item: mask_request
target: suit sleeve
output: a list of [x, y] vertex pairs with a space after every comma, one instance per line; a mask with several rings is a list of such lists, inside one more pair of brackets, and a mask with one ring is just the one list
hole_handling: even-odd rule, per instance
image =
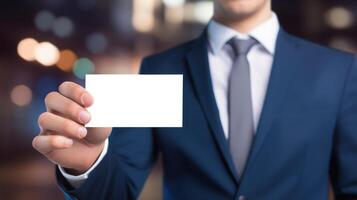
[[[117, 199], [126, 200], [137, 199], [154, 162], [157, 154], [154, 143], [154, 136], [153, 129], [149, 128], [114, 128], [109, 140], [109, 147], [106, 154], [98, 165], [89, 175], [87, 180], [78, 188], [73, 188], [58, 170], [56, 168], [56, 177], [61, 190], [63, 191], [67, 199], [95, 200], [106, 199]], [[139, 73], [149, 73], [145, 60], [144, 60]]]
[[348, 73], [341, 102], [334, 141], [331, 164], [331, 179], [334, 190], [336, 200], [344, 200], [357, 199], [357, 65], [356, 58], [354, 57]]

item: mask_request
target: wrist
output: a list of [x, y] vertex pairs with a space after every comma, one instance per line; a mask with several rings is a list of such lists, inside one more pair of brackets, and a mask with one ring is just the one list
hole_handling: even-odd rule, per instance
[[105, 143], [103, 143], [101, 144], [96, 146], [92, 146], [91, 149], [84, 158], [84, 159], [80, 164], [80, 165], [74, 168], [63, 168], [67, 173], [72, 175], [77, 176], [85, 173], [95, 164], [102, 153], [105, 145]]

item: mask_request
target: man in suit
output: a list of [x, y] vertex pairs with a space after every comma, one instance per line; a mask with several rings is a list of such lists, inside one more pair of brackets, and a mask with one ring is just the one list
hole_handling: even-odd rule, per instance
[[143, 60], [140, 74], [184, 74], [184, 128], [127, 128], [115, 129], [107, 128], [87, 129], [83, 127], [91, 118], [85, 108], [92, 104], [93, 98], [79, 85], [67, 81], [60, 86], [59, 91], [50, 93], [45, 100], [48, 110], [38, 118], [42, 132], [33, 141], [33, 146], [50, 160], [58, 165], [56, 173], [61, 189], [70, 197], [81, 199], [136, 199], [158, 153], [162, 152], [164, 176], [164, 199], [191, 199], [284, 200], [288, 199], [307, 200], [324, 200], [328, 198], [329, 182], [331, 182], [337, 199], [357, 199], [357, 62], [353, 55], [323, 47], [290, 35], [280, 27], [277, 17], [271, 10], [271, 0], [214, 0], [214, 18], [199, 38]]

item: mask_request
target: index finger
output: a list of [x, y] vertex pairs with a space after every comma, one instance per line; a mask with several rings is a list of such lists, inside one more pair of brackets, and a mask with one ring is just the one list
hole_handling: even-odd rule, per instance
[[75, 83], [66, 81], [68, 82], [66, 82], [62, 83], [59, 87], [59, 92], [66, 97], [85, 107], [89, 107], [93, 102], [93, 97], [81, 86]]

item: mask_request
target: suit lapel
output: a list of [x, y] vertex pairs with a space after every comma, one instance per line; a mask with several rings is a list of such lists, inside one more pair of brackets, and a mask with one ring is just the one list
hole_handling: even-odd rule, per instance
[[191, 49], [186, 56], [189, 70], [198, 99], [207, 119], [213, 134], [215, 140], [225, 161], [226, 164], [234, 178], [238, 182], [238, 177], [233, 163], [231, 158], [227, 141], [224, 135], [223, 129], [220, 121], [218, 108], [214, 96], [210, 72], [209, 67], [208, 59], [207, 42], [207, 31], [204, 31], [202, 35], [196, 40], [195, 40]]
[[268, 136], [270, 127], [278, 114], [281, 106], [287, 93], [289, 88], [289, 84], [293, 78], [296, 71], [303, 58], [299, 57], [297, 49], [298, 47], [294, 38], [281, 29], [279, 33], [276, 48], [272, 69], [268, 86], [267, 91], [256, 134], [249, 158], [248, 163], [246, 167], [246, 173], [248, 172], [250, 167], [254, 162], [262, 148], [265, 138]]

